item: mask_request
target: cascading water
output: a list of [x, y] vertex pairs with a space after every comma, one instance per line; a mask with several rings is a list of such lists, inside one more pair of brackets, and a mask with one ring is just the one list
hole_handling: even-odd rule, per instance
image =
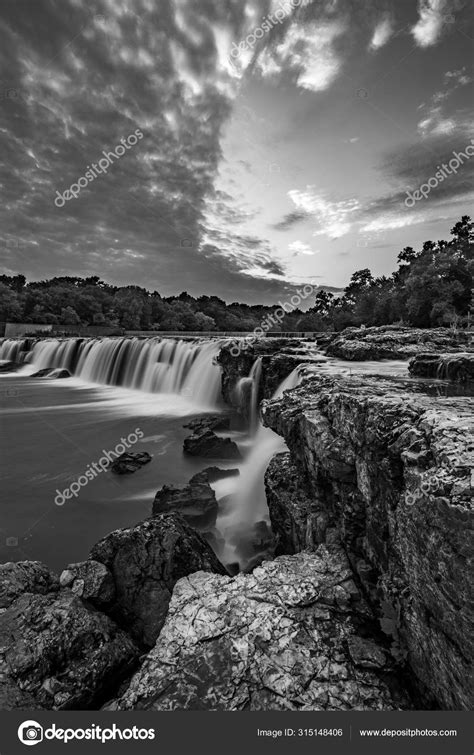
[[25, 340], [11, 339], [3, 339], [0, 345], [0, 361], [11, 361], [15, 362], [19, 361], [19, 357], [25, 346]]
[[36, 343], [28, 359], [28, 363], [35, 371], [46, 368], [65, 368], [84, 381], [138, 390], [146, 392], [179, 394], [192, 399], [194, 403], [208, 407], [214, 407], [220, 403], [220, 368], [213, 362], [221, 346], [220, 341], [182, 341], [167, 339], [108, 338], [104, 339], [46, 339]]
[[[240, 475], [237, 479], [237, 486], [231, 494], [222, 516], [218, 519], [217, 526], [223, 534], [226, 542], [224, 558], [229, 561], [239, 561], [241, 566], [245, 566], [248, 559], [241, 554], [241, 545], [247, 541], [252, 530], [258, 522], [268, 521], [268, 512], [264, 484], [264, 475], [269, 462], [276, 453], [286, 450], [286, 445], [282, 437], [267, 428], [259, 421], [250, 452], [240, 468]], [[279, 386], [271, 398], [279, 398], [285, 390], [289, 390], [297, 386], [301, 381], [304, 365], [297, 367]]]
[[258, 398], [262, 368], [262, 357], [258, 357], [253, 364], [248, 377], [240, 378], [237, 383], [235, 389], [235, 398], [237, 403], [241, 408], [241, 412], [248, 420], [249, 431], [250, 435], [254, 435], [258, 426]]

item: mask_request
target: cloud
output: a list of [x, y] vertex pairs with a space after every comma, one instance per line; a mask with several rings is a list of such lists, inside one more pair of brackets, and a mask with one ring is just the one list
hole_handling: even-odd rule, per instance
[[345, 25], [341, 20], [333, 21], [308, 21], [304, 26], [297, 21], [293, 21], [287, 29], [283, 39], [272, 44], [263, 50], [257, 58], [257, 67], [264, 77], [280, 77], [283, 73], [293, 79], [298, 87], [316, 92], [325, 90], [330, 86], [338, 74], [342, 65], [342, 59], [334, 46], [335, 41], [345, 32]]
[[303, 210], [294, 210], [286, 215], [282, 220], [276, 223], [273, 227], [277, 230], [287, 230], [299, 223], [308, 219], [308, 213]]
[[419, 109], [424, 113], [424, 117], [417, 123], [417, 129], [422, 137], [439, 136], [463, 132], [467, 134], [471, 130], [472, 113], [454, 113], [448, 114], [447, 109], [451, 96], [458, 88], [470, 84], [474, 80], [467, 74], [465, 68], [452, 71], [447, 71], [444, 75], [442, 88], [434, 93], [428, 104], [421, 105]]
[[359, 202], [355, 199], [332, 201], [326, 198], [320, 193], [316, 193], [314, 186], [307, 186], [305, 191], [295, 189], [289, 191], [288, 195], [296, 207], [298, 212], [303, 213], [318, 224], [312, 236], [325, 235], [332, 239], [338, 238], [346, 234], [350, 231], [352, 223], [352, 217], [360, 208]]
[[292, 242], [288, 245], [288, 249], [292, 252], [294, 257], [302, 255], [309, 255], [307, 256], [313, 255], [320, 250], [314, 250], [307, 244], [299, 240], [297, 240]]
[[393, 26], [391, 17], [387, 16], [379, 22], [375, 28], [369, 47], [369, 49], [374, 51], [379, 49], [386, 44], [393, 34]]
[[418, 7], [419, 18], [416, 24], [412, 27], [411, 32], [418, 46], [424, 48], [431, 46], [437, 43], [443, 32], [445, 25], [450, 23], [452, 17], [449, 12], [449, 4], [447, 0], [419, 0]]

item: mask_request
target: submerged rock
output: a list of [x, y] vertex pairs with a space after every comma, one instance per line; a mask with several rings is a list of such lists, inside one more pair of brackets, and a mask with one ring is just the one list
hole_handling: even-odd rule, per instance
[[46, 708], [54, 710], [96, 708], [115, 690], [122, 679], [131, 672], [138, 658], [139, 651], [129, 636], [105, 615], [89, 608], [68, 589], [58, 593], [38, 594], [27, 593], [17, 598], [0, 616], [0, 702], [9, 708], [9, 700], [16, 699], [20, 707]]
[[214, 466], [215, 467], [208, 467], [194, 475], [190, 480], [190, 484], [201, 482], [205, 482], [210, 483], [233, 476], [239, 476], [241, 471], [237, 468], [222, 469]]
[[267, 474], [271, 518], [281, 543], [294, 551], [337, 533], [387, 636], [391, 639], [391, 653], [402, 662], [407, 662], [422, 705], [453, 709], [471, 709], [470, 673], [474, 633], [468, 560], [472, 552], [474, 441], [474, 398], [435, 398], [414, 389], [413, 383], [373, 377], [341, 377], [315, 376], [280, 399], [263, 404], [263, 422], [285, 438], [304, 494], [290, 495], [274, 464]]
[[[231, 578], [198, 572], [180, 580], [175, 586], [166, 621], [156, 644], [122, 696], [107, 708], [123, 710], [349, 710], [356, 709], [379, 710], [411, 707], [407, 696], [399, 690], [392, 663], [381, 650], [359, 635], [370, 614], [359, 592], [344, 554], [340, 549], [322, 547], [316, 552], [283, 557], [265, 563], [252, 573]], [[355, 660], [348, 644], [367, 643]]]
[[69, 370], [62, 368], [44, 368], [30, 375], [30, 377], [46, 377], [52, 379], [59, 379], [68, 378], [72, 376]]
[[97, 543], [91, 551], [90, 559], [105, 564], [113, 576], [116, 594], [114, 602], [108, 613], [140, 643], [149, 646], [153, 645], [165, 620], [172, 591], [177, 580], [195, 571], [201, 570], [224, 574], [225, 570], [206, 541], [178, 515], [173, 513], [158, 515], [127, 529], [116, 530]]
[[218, 436], [213, 432], [209, 430], [201, 434], [194, 434], [185, 439], [183, 445], [184, 452], [190, 455], [209, 458], [230, 459], [241, 459], [242, 457], [237, 444], [229, 438], [223, 438]]
[[147, 452], [141, 452], [135, 453], [125, 452], [119, 456], [111, 463], [110, 468], [113, 473], [121, 475], [124, 474], [131, 474], [135, 472], [143, 466], [151, 462], [152, 456]]

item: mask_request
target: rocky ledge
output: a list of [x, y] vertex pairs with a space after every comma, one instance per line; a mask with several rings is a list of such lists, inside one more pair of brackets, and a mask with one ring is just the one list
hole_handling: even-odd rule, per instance
[[223, 347], [220, 351], [217, 360], [222, 369], [222, 394], [226, 403], [238, 411], [244, 418], [248, 419], [251, 396], [251, 386], [246, 390], [244, 385], [243, 390], [237, 390], [238, 385], [241, 380], [248, 377], [251, 370], [257, 359], [261, 358], [261, 372], [255, 399], [258, 402], [264, 398], [269, 398], [273, 395], [280, 384], [298, 365], [305, 361], [315, 361], [317, 357], [314, 350], [316, 345], [303, 342], [299, 339], [289, 338], [260, 338], [248, 344], [242, 339], [243, 348], [236, 354], [234, 349], [238, 349], [238, 341]]
[[445, 354], [421, 353], [411, 359], [408, 368], [410, 373], [415, 376], [442, 379], [465, 384], [469, 387], [474, 387], [474, 353], [460, 352], [462, 353]]
[[472, 344], [472, 336], [466, 331], [457, 331], [447, 328], [423, 329], [394, 326], [364, 328], [348, 328], [333, 338], [326, 348], [327, 355], [352, 361], [391, 359], [407, 359], [416, 355], [421, 352], [443, 352], [474, 351]]
[[304, 547], [314, 547], [336, 530], [357, 578], [387, 637], [391, 639], [391, 654], [402, 664], [406, 664], [421, 706], [438, 706], [444, 709], [469, 709], [472, 705], [469, 680], [473, 651], [473, 626], [470, 567], [474, 494], [474, 400], [470, 398], [434, 398], [420, 391], [411, 383], [373, 377], [355, 378], [317, 376], [279, 399], [263, 403], [264, 422], [286, 439], [292, 457], [285, 460], [287, 475], [281, 461], [269, 467], [266, 481], [271, 520], [279, 538], [279, 551], [297, 552]]
[[112, 710], [141, 709], [166, 710], [334, 710], [410, 708], [410, 701], [401, 690], [391, 657], [370, 638], [371, 614], [356, 585], [343, 550], [336, 546], [321, 546], [316, 553], [303, 553], [266, 562], [251, 573], [231, 578], [199, 572], [181, 580], [175, 585], [166, 621], [158, 641], [122, 696], [107, 707]]

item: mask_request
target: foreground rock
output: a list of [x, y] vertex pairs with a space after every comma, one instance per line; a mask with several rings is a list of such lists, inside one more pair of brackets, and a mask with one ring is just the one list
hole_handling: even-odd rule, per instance
[[104, 564], [112, 575], [115, 587], [115, 600], [107, 612], [141, 644], [149, 646], [153, 645], [165, 620], [172, 591], [177, 580], [193, 572], [201, 570], [224, 574], [225, 570], [214, 554], [207, 542], [177, 514], [160, 514], [131, 528], [114, 531], [96, 544], [90, 553], [90, 559]]
[[326, 347], [326, 354], [346, 360], [355, 361], [389, 359], [407, 359], [421, 352], [432, 352], [436, 351], [455, 352], [467, 349], [472, 350], [470, 337], [468, 331], [454, 331], [449, 328], [422, 329], [392, 326], [361, 328], [348, 328], [335, 337]]
[[113, 603], [115, 598], [115, 586], [112, 574], [105, 565], [93, 560], [68, 565], [66, 569], [60, 574], [60, 581], [61, 587], [69, 587], [74, 594], [89, 602], [100, 610], [109, 608]]
[[21, 562], [8, 562], [0, 565], [0, 612], [8, 607], [21, 595], [25, 593], [44, 594], [55, 591], [59, 588], [59, 581], [57, 576], [44, 564], [38, 561], [25, 561]]
[[185, 439], [183, 445], [184, 452], [190, 455], [208, 458], [223, 459], [241, 459], [242, 456], [236, 443], [229, 438], [223, 438], [218, 436], [213, 432], [208, 430], [201, 434], [194, 434]]
[[408, 368], [410, 373], [415, 376], [433, 378], [446, 380], [474, 386], [474, 353], [461, 352], [463, 353], [444, 354], [422, 353], [411, 359]]
[[469, 681], [474, 637], [469, 562], [472, 551], [474, 440], [474, 400], [470, 398], [434, 398], [414, 390], [413, 384], [378, 378], [319, 377], [315, 377], [280, 400], [267, 402], [263, 409], [264, 422], [285, 438], [299, 473], [297, 487], [305, 483], [305, 489], [296, 491], [270, 468], [267, 478], [271, 517], [282, 544], [297, 551], [301, 546], [322, 541], [335, 529], [338, 533], [387, 636], [392, 639], [391, 655], [407, 662], [423, 705], [450, 709], [469, 709], [472, 704]]
[[117, 687], [122, 679], [131, 673], [138, 658], [138, 649], [127, 634], [105, 615], [90, 609], [68, 589], [58, 593], [38, 594], [26, 593], [17, 598], [0, 616], [0, 703], [10, 709], [11, 702], [22, 708], [72, 709], [97, 708]]
[[353, 580], [346, 558], [340, 549], [321, 547], [317, 553], [303, 553], [266, 562], [251, 574], [230, 578], [199, 572], [179, 581], [175, 586], [167, 619], [157, 643], [121, 698], [107, 708], [114, 709], [193, 710], [339, 710], [364, 709], [375, 710], [411, 707], [407, 697], [399, 691], [392, 664], [386, 654], [363, 629], [370, 615]]
[[165, 485], [157, 492], [153, 504], [153, 515], [164, 514], [174, 512], [181, 514], [189, 525], [201, 531], [208, 530], [215, 526], [218, 509], [218, 505], [214, 491], [207, 482], [190, 481], [189, 485], [182, 487], [177, 487]]

